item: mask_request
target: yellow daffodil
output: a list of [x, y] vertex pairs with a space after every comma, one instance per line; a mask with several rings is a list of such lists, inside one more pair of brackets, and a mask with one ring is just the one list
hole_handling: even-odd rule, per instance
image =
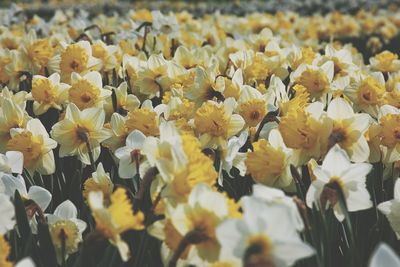
[[129, 230], [142, 230], [144, 227], [143, 223], [144, 221], [144, 216], [142, 212], [133, 213], [132, 204], [128, 198], [126, 190], [122, 188], [117, 188], [111, 196], [111, 201], [109, 205], [104, 206], [103, 192], [99, 191], [95, 192], [90, 192], [88, 202], [96, 223], [96, 230], [118, 248], [121, 257], [123, 261], [127, 261], [130, 257], [130, 253], [128, 245], [125, 241], [123, 241], [120, 235]]

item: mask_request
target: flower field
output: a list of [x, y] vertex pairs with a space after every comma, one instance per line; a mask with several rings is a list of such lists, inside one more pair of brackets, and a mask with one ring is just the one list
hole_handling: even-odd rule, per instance
[[[160, 4], [160, 11], [144, 7], [112, 9], [99, 12], [82, 8], [63, 8], [43, 13], [13, 4], [0, 10], [0, 267], [160, 267], [188, 266], [207, 267], [337, 267], [400, 267], [400, 115], [400, 8], [393, 4], [374, 8], [301, 13], [296, 11], [258, 12], [249, 3], [248, 12], [234, 11], [238, 3], [231, 4], [224, 12], [189, 9], [190, 3], [171, 2]], [[180, 7], [174, 13], [163, 8]]]

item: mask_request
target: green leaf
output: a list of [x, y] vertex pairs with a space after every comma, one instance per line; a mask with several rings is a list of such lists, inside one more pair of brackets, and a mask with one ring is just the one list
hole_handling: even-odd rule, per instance
[[56, 253], [51, 237], [49, 230], [48, 224], [44, 223], [38, 222], [38, 229], [39, 245], [39, 249], [42, 261], [45, 267], [46, 266], [58, 266], [56, 257]]
[[15, 211], [18, 230], [18, 231], [22, 239], [26, 240], [31, 234], [31, 230], [27, 216], [25, 208], [24, 203], [18, 191], [16, 189], [14, 197]]

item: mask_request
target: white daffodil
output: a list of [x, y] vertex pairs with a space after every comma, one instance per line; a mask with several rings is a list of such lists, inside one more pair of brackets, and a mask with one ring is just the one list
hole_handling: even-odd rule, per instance
[[104, 204], [104, 200], [102, 191], [92, 192], [89, 193], [88, 203], [96, 223], [96, 229], [103, 237], [108, 239], [118, 250], [123, 261], [126, 262], [129, 258], [131, 254], [128, 244], [120, 237], [122, 233], [129, 230], [144, 230], [144, 214], [140, 211], [133, 213], [132, 204], [128, 197], [125, 189], [121, 188], [117, 188], [110, 197], [109, 205], [105, 206]]
[[23, 176], [19, 175], [15, 177], [11, 175], [4, 175], [0, 177], [0, 192], [9, 196], [14, 197], [15, 192], [17, 189], [22, 198], [32, 200], [44, 211], [46, 210], [51, 201], [52, 197], [51, 193], [46, 189], [42, 187], [33, 185], [29, 187], [28, 191]]
[[12, 151], [19, 151], [23, 153], [24, 167], [32, 175], [35, 171], [45, 175], [53, 174], [55, 170], [55, 163], [53, 149], [57, 147], [57, 142], [50, 138], [48, 133], [39, 119], [32, 119], [28, 121], [25, 129], [18, 128], [14, 128], [10, 130], [11, 139], [7, 142], [6, 149]]
[[0, 222], [0, 235], [3, 235], [14, 227], [15, 223], [15, 209], [13, 204], [10, 200], [10, 198], [7, 194], [0, 193], [0, 204], [1, 202], [0, 209], [0, 215], [1, 213]]
[[370, 119], [370, 115], [363, 113], [359, 114], [355, 114], [351, 105], [347, 101], [342, 98], [334, 98], [328, 106], [327, 113], [328, 117], [332, 119], [333, 121], [332, 131], [328, 139], [329, 148], [338, 143], [342, 149], [346, 150], [347, 153], [352, 161], [357, 162], [365, 162], [369, 157], [370, 152], [368, 144], [364, 135], [368, 128]]
[[143, 153], [148, 160], [151, 166], [156, 166], [161, 176], [165, 182], [169, 182], [173, 180], [176, 172], [185, 168], [188, 158], [186, 157], [190, 156], [184, 153], [181, 137], [173, 122], [166, 122], [164, 121], [160, 123], [160, 138], [150, 137], [146, 138], [145, 142], [142, 147]]
[[104, 110], [100, 108], [89, 108], [81, 111], [73, 104], [68, 104], [66, 111], [65, 118], [54, 125], [53, 126], [51, 132], [52, 137], [60, 144], [59, 156], [61, 157], [77, 155], [84, 164], [90, 164], [88, 145], [89, 142], [91, 151], [93, 154], [93, 159], [96, 161], [100, 154], [100, 143], [105, 140], [111, 137], [111, 131], [103, 127], [105, 118]]
[[175, 15], [171, 15], [167, 16], [163, 15], [160, 11], [156, 10], [151, 12], [153, 20], [152, 25], [155, 31], [159, 33], [168, 35], [172, 38], [176, 38], [180, 36], [179, 25]]
[[209, 68], [205, 69], [202, 67], [196, 67], [195, 72], [195, 79], [193, 84], [187, 92], [187, 98], [195, 102], [197, 107], [201, 106], [202, 103], [208, 100], [212, 100], [217, 99], [221, 100], [225, 88], [225, 84], [224, 80], [222, 76], [218, 76], [219, 72], [217, 66], [218, 65], [214, 65]]
[[328, 44], [325, 48], [325, 55], [318, 59], [318, 63], [320, 64], [329, 60], [331, 60], [334, 64], [334, 74], [335, 78], [344, 76], [353, 73], [358, 70], [358, 66], [354, 64], [351, 49], [351, 47], [345, 46], [337, 50], [332, 44]]
[[91, 45], [92, 51], [92, 56], [100, 60], [101, 62], [99, 67], [102, 72], [107, 72], [111, 71], [117, 67], [118, 63], [116, 56], [117, 50], [118, 52], [118, 47], [114, 45], [106, 45], [103, 41], [99, 40], [97, 40]]
[[[140, 107], [140, 101], [136, 96], [132, 94], [128, 94], [128, 86], [127, 82], [123, 82], [116, 88], [109, 86], [105, 86], [105, 89], [116, 92], [115, 93], [116, 99], [116, 107], [115, 107], [117, 112], [127, 112], [135, 109]], [[104, 106], [105, 111], [106, 109], [107, 114], [111, 114], [114, 110], [114, 106], [111, 94], [106, 100], [106, 102]]]
[[145, 142], [146, 136], [138, 130], [135, 130], [130, 133], [126, 139], [126, 146], [118, 148], [115, 152], [115, 156], [119, 159], [119, 164], [118, 173], [121, 178], [131, 178], [135, 176], [139, 171], [140, 166], [143, 156], [141, 153], [141, 151]]
[[290, 214], [290, 218], [293, 223], [298, 232], [304, 230], [304, 223], [298, 208], [292, 197], [286, 196], [282, 190], [270, 187], [265, 186], [260, 184], [253, 184], [253, 193], [251, 197], [257, 198], [262, 201], [268, 205], [283, 205], [287, 207]]
[[400, 266], [400, 259], [396, 252], [390, 247], [386, 244], [384, 243], [380, 243], [375, 249], [371, 256], [370, 261], [368, 266], [371, 267], [395, 267]]
[[377, 207], [387, 218], [390, 223], [390, 224], [398, 239], [400, 239], [400, 179], [397, 179], [395, 183], [394, 190], [394, 199], [379, 204]]
[[312, 256], [315, 252], [311, 247], [302, 241], [293, 222], [290, 217], [287, 206], [281, 205], [268, 205], [256, 198], [249, 197], [242, 200], [242, 205], [244, 212], [243, 219], [229, 219], [220, 224], [217, 229], [216, 234], [221, 246], [221, 257], [226, 258], [236, 258], [241, 259], [246, 263], [250, 264], [253, 258], [261, 259], [267, 266], [292, 266], [298, 260]]
[[224, 196], [220, 193], [212, 190], [207, 184], [199, 184], [193, 188], [189, 196], [187, 203], [178, 204], [176, 208], [172, 211], [171, 218], [171, 223], [182, 237], [183, 237], [190, 232], [196, 232], [204, 238], [204, 241], [194, 245], [197, 250], [200, 257], [205, 260], [211, 262], [215, 261], [218, 258], [221, 247], [216, 238], [216, 229], [221, 222], [227, 218], [229, 212], [227, 203]]
[[8, 151], [4, 154], [0, 154], [0, 176], [4, 174], [14, 174], [12, 173], [18, 174], [22, 174], [23, 168], [23, 155], [24, 154], [19, 151]]
[[229, 176], [232, 177], [230, 172], [233, 167], [239, 170], [240, 175], [243, 176], [246, 174], [246, 164], [245, 166], [246, 153], [239, 151], [243, 146], [246, 142], [248, 137], [248, 131], [243, 131], [239, 137], [234, 136], [228, 140], [227, 146], [223, 151], [221, 158], [221, 164], [219, 176], [218, 181], [221, 186], [222, 184], [222, 170], [226, 171]]
[[86, 227], [87, 226], [85, 222], [77, 218], [78, 212], [76, 206], [69, 200], [67, 200], [58, 205], [53, 214], [46, 214], [46, 216], [49, 226], [50, 235], [56, 250], [57, 260], [60, 264], [62, 261], [62, 249], [63, 243], [65, 246], [65, 259], [67, 259], [69, 255], [77, 251], [79, 243], [82, 242], [82, 234]]
[[[313, 169], [313, 175], [317, 178], [311, 183], [306, 196], [307, 205], [311, 208], [314, 202], [318, 208], [322, 208], [320, 199], [326, 184], [333, 183], [337, 183], [340, 187], [344, 195], [348, 210], [351, 212], [367, 209], [372, 207], [372, 204], [369, 193], [366, 187], [366, 176], [371, 171], [372, 165], [368, 163], [351, 163], [350, 159], [345, 150], [341, 149], [338, 144], [331, 148], [325, 157], [321, 166], [318, 166]], [[339, 203], [330, 203], [333, 207], [335, 216], [339, 221], [343, 221], [344, 215]]]

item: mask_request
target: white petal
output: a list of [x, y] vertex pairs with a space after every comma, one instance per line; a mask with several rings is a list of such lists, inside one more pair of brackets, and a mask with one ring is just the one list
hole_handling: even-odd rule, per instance
[[346, 152], [342, 149], [341, 149], [339, 145], [336, 144], [336, 145], [332, 147], [326, 155], [323, 161], [322, 168], [327, 171], [332, 175], [336, 175], [340, 174], [343, 170], [345, 170], [350, 167], [350, 161], [349, 157]]
[[67, 200], [58, 205], [53, 214], [64, 219], [68, 219], [77, 218], [77, 209], [73, 203], [69, 200]]
[[146, 137], [142, 132], [138, 130], [135, 130], [129, 134], [126, 140], [126, 145], [131, 148], [136, 149], [141, 149], [143, 146]]
[[369, 267], [395, 267], [400, 266], [400, 260], [397, 254], [393, 251], [394, 250], [384, 243], [380, 243], [377, 249], [373, 252], [369, 265]]
[[7, 151], [6, 154], [8, 161], [9, 166], [11, 167], [11, 171], [14, 173], [16, 173], [21, 174], [23, 169], [23, 154], [19, 151]]
[[44, 188], [43, 188], [39, 186], [31, 186], [29, 189], [28, 193], [28, 197], [37, 203], [40, 208], [44, 211], [45, 211], [49, 204], [50, 204], [52, 196], [50, 192]]

